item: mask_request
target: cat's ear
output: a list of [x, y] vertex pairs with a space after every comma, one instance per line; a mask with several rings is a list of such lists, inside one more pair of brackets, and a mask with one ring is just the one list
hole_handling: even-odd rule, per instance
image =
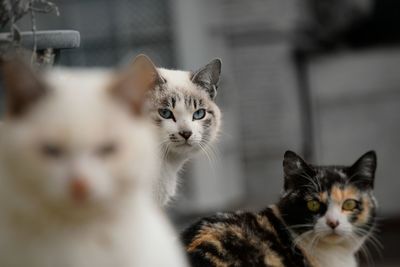
[[215, 98], [217, 94], [217, 87], [221, 72], [221, 60], [219, 59], [214, 59], [209, 63], [205, 66], [201, 68], [193, 74], [192, 78], [192, 82], [198, 85], [205, 90], [206, 90], [212, 100], [213, 99]]
[[374, 182], [375, 173], [377, 165], [377, 157], [375, 151], [369, 151], [360, 157], [350, 168], [350, 175], [351, 183], [362, 187], [363, 188], [373, 188]]
[[0, 66], [2, 77], [2, 81], [5, 92], [5, 112], [7, 116], [14, 117], [19, 117], [24, 115], [29, 109], [33, 105], [48, 92], [47, 87], [39, 78], [37, 74], [33, 71], [31, 67], [18, 58], [14, 58], [0, 61]]
[[154, 87], [161, 84], [165, 83], [165, 81], [159, 73], [155, 65], [149, 57], [143, 54], [140, 54], [134, 59], [132, 65], [132, 69], [133, 75], [138, 77], [145, 76], [143, 77], [153, 76], [153, 79], [152, 79]]
[[135, 58], [134, 63], [118, 73], [111, 87], [111, 91], [113, 95], [127, 104], [133, 113], [138, 114], [142, 112], [143, 108], [148, 92], [154, 89], [160, 83], [164, 82], [158, 74], [157, 69], [148, 57], [144, 55], [140, 55]]
[[309, 179], [313, 179], [314, 173], [313, 168], [309, 165], [298, 155], [294, 152], [290, 151], [286, 151], [284, 155], [283, 165], [284, 175], [285, 190], [296, 187], [300, 184], [304, 184], [310, 182]]

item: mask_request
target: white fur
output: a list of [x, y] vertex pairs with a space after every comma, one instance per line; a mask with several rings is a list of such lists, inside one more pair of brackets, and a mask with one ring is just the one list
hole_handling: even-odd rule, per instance
[[[216, 104], [212, 101], [205, 90], [199, 89], [197, 85], [192, 82], [188, 71], [170, 70], [161, 68], [157, 71], [167, 81], [166, 86], [166, 90], [161, 92], [156, 90], [152, 100], [154, 106], [152, 116], [162, 120], [162, 126], [158, 128], [158, 132], [161, 145], [161, 152], [163, 159], [161, 170], [161, 174], [156, 186], [156, 197], [161, 206], [166, 206], [176, 194], [178, 185], [179, 173], [185, 163], [199, 151], [209, 149], [210, 144], [215, 140], [220, 128], [220, 111]], [[196, 110], [191, 110], [186, 107], [183, 100], [177, 102], [173, 111], [176, 121], [169, 119], [166, 120], [161, 118], [158, 113], [157, 100], [173, 93], [179, 95], [183, 98], [186, 95], [191, 95], [203, 99], [206, 106], [214, 110], [215, 118], [215, 123], [211, 137], [207, 144], [198, 144], [202, 141], [203, 129], [201, 125], [201, 121], [193, 120], [193, 114]], [[186, 140], [178, 134], [181, 131], [190, 130], [192, 134], [185, 145]], [[169, 137], [172, 133], [177, 137], [177, 142], [170, 142]], [[204, 120], [212, 115], [206, 114]]]
[[[7, 118], [1, 126], [0, 142], [0, 267], [90, 267], [94, 266], [145, 267], [182, 267], [187, 266], [174, 232], [164, 216], [152, 199], [152, 187], [159, 170], [157, 150], [153, 128], [144, 120], [132, 117], [127, 108], [112, 98], [105, 90], [111, 80], [111, 73], [100, 70], [54, 70], [46, 75], [46, 81], [52, 90], [23, 117], [17, 119]], [[88, 186], [88, 198], [82, 203], [78, 202], [70, 195], [69, 182], [76, 178], [83, 180]], [[65, 153], [59, 158], [48, 158], [42, 154], [41, 148], [44, 143], [53, 143], [62, 147]], [[117, 146], [116, 152], [105, 159], [96, 154], [98, 147], [107, 142], [115, 142]]]
[[[309, 234], [302, 245], [309, 255], [322, 267], [356, 267], [357, 265], [355, 254], [360, 248], [365, 241], [365, 237], [360, 237], [354, 234], [352, 225], [348, 220], [347, 215], [342, 212], [341, 207], [342, 203], [329, 202], [328, 209], [324, 216], [318, 219], [314, 227], [314, 233]], [[329, 221], [338, 221], [339, 225], [333, 230], [329, 227], [327, 223]]]
[[162, 68], [158, 68], [157, 70], [162, 77], [166, 78], [170, 88], [181, 88], [184, 90], [196, 90], [193, 83], [190, 79], [190, 74], [188, 71], [178, 70], [173, 70]]
[[351, 247], [331, 246], [325, 245], [327, 246], [321, 245], [315, 247], [314, 251], [312, 253], [316, 260], [319, 264], [319, 266], [324, 267], [357, 267], [358, 265], [354, 254], [355, 252]]

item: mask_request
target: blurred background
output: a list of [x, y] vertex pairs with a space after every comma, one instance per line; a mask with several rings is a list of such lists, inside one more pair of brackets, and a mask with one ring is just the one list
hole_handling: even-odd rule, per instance
[[[216, 56], [223, 60], [222, 75], [217, 101], [223, 112], [223, 130], [210, 161], [205, 155], [200, 155], [191, 161], [183, 174], [180, 194], [168, 211], [179, 230], [200, 216], [223, 210], [262, 208], [278, 200], [283, 184], [282, 161], [284, 152], [290, 148], [310, 161], [319, 164], [351, 164], [367, 150], [374, 149], [378, 155], [378, 170], [376, 180], [376, 193], [379, 204], [380, 231], [378, 237], [384, 245], [381, 254], [374, 252], [372, 261], [362, 266], [400, 266], [398, 243], [400, 239], [400, 178], [397, 173], [400, 148], [400, 1], [395, 0], [193, 0], [54, 0], [61, 15], [50, 14], [37, 16], [37, 30], [71, 29], [79, 31], [81, 36], [80, 48], [62, 51], [57, 64], [71, 66], [111, 66], [128, 64], [138, 53], [147, 53], [157, 65], [170, 68], [194, 70], [204, 65]], [[30, 17], [19, 22], [20, 30], [30, 30]]]

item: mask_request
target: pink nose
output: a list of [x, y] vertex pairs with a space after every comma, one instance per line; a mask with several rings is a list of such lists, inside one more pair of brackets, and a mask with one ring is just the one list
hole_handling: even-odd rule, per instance
[[326, 223], [327, 225], [333, 229], [334, 229], [339, 225], [339, 221], [337, 220], [327, 220]]
[[192, 131], [180, 131], [179, 134], [180, 135], [186, 140], [188, 140], [192, 134]]
[[88, 196], [88, 184], [83, 179], [79, 178], [75, 178], [70, 181], [70, 191], [72, 198], [78, 202], [82, 202], [85, 201]]

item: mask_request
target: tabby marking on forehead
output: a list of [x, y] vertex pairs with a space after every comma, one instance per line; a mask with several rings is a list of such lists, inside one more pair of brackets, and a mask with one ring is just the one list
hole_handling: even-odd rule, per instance
[[338, 203], [341, 203], [347, 199], [358, 199], [360, 194], [359, 190], [357, 189], [353, 186], [345, 186], [344, 188], [336, 185], [332, 187], [331, 192], [331, 196], [332, 200]]

